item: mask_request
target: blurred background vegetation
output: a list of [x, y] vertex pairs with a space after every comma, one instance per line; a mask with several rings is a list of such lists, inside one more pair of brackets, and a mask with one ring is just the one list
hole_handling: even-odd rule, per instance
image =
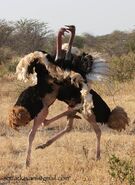
[[[0, 77], [3, 77], [5, 74], [14, 72], [17, 61], [18, 62], [19, 58], [30, 52], [37, 50], [44, 50], [48, 52], [54, 52], [56, 44], [55, 45], [56, 36], [53, 31], [54, 30], [49, 29], [49, 25], [47, 23], [43, 22], [33, 19], [22, 19], [15, 22], [11, 22], [4, 20], [0, 20]], [[107, 60], [109, 62], [113, 72], [111, 76], [112, 80], [115, 80], [121, 82], [127, 81], [133, 79], [135, 74], [135, 29], [130, 32], [114, 31], [113, 33], [101, 36], [94, 36], [88, 33], [85, 33], [81, 35], [76, 35], [74, 42], [74, 45], [81, 49], [83, 51], [91, 53], [97, 52], [102, 54]], [[67, 36], [64, 40], [67, 41]]]

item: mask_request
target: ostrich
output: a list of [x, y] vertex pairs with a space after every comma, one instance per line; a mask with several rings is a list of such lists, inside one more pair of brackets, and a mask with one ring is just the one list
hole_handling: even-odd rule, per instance
[[[96, 134], [97, 140], [96, 155], [96, 159], [100, 159], [100, 146], [101, 130], [98, 123], [105, 124], [110, 128], [120, 131], [126, 128], [126, 125], [128, 125], [129, 119], [126, 112], [125, 111], [122, 107], [116, 107], [111, 111], [109, 107], [103, 99], [92, 89], [90, 89], [89, 93], [92, 97], [93, 105], [93, 107], [91, 107], [91, 114], [85, 114], [79, 110], [77, 112], [81, 113], [85, 120], [87, 120], [92, 126]], [[81, 86], [80, 88], [74, 87], [75, 89], [73, 89], [73, 88], [70, 81], [65, 80], [61, 86], [58, 94], [57, 99], [64, 102], [68, 104], [69, 107], [73, 107], [77, 106], [75, 102], [81, 103], [81, 92], [79, 96], [76, 96], [78, 90], [78, 94], [81, 90]], [[49, 146], [50, 145], [66, 133], [72, 130], [74, 117], [72, 117], [63, 130], [58, 133], [48, 140], [47, 142], [36, 147], [36, 149], [43, 149]], [[71, 56], [71, 47], [68, 47], [65, 59], [66, 65], [68, 65], [68, 61], [71, 62], [70, 58]], [[63, 58], [62, 57], [58, 55], [55, 60], [55, 63], [57, 60], [58, 65], [62, 67]], [[57, 119], [53, 118], [50, 120], [45, 120], [49, 123], [56, 120]], [[63, 51], [57, 53], [61, 54]], [[57, 48], [61, 49], [61, 46]], [[73, 90], [77, 90], [76, 92]], [[63, 115], [65, 115], [64, 112]]]
[[[19, 126], [25, 126], [28, 122], [34, 118], [34, 123], [29, 135], [29, 142], [28, 146], [26, 162], [26, 166], [30, 165], [32, 143], [34, 139], [36, 132], [38, 128], [41, 124], [43, 122], [45, 126], [58, 119], [64, 116], [68, 116], [67, 125], [65, 129], [53, 137], [46, 143], [38, 146], [37, 148], [43, 148], [48, 146], [61, 136], [67, 132], [71, 130], [73, 123], [73, 119], [79, 117], [76, 114], [79, 108], [75, 105], [81, 104], [81, 88], [74, 85], [69, 79], [64, 79], [62, 82], [60, 76], [60, 82], [55, 78], [51, 76], [50, 70], [48, 70], [50, 66], [53, 68], [52, 71], [54, 70], [57, 72], [60, 70], [61, 73], [65, 73], [61, 69], [57, 68], [53, 65], [47, 63], [46, 66], [44, 65], [45, 55], [41, 52], [37, 52], [35, 56], [33, 61], [33, 55], [30, 55], [21, 61], [17, 67], [17, 71], [24, 73], [18, 73], [26, 79], [27, 73], [33, 73], [33, 66], [37, 75], [37, 85], [28, 88], [22, 92], [17, 101], [15, 105], [11, 111], [9, 117], [9, 123], [14, 129], [18, 129]], [[97, 148], [96, 157], [100, 159], [100, 143], [101, 131], [96, 121], [105, 122], [111, 117], [110, 109], [95, 91], [91, 90], [90, 93], [92, 95], [94, 106], [95, 107], [91, 110], [92, 114], [83, 114], [84, 118], [91, 123], [96, 133], [97, 137]], [[56, 98], [67, 103], [69, 106], [69, 110], [55, 117], [50, 120], [46, 120], [47, 115], [49, 106], [54, 102]], [[120, 129], [125, 128], [126, 120], [126, 114], [123, 110], [125, 117], [124, 123], [120, 124], [119, 128], [116, 125], [116, 129]], [[99, 112], [98, 109], [100, 106], [105, 112], [101, 115], [102, 119], [99, 120]], [[74, 76], [75, 72], [69, 72], [70, 76], [72, 79], [72, 73]], [[21, 66], [23, 70], [21, 72]], [[67, 95], [67, 89], [69, 93]], [[107, 117], [103, 118], [103, 115]], [[109, 126], [112, 127], [111, 123]], [[56, 76], [57, 78], [57, 73]]]
[[[101, 58], [94, 58], [89, 54], [83, 52], [82, 54], [77, 47], [72, 47], [72, 46], [75, 35], [75, 26], [71, 25], [69, 26], [66, 27], [68, 28], [62, 28], [62, 31], [68, 32], [72, 32], [71, 33], [68, 45], [67, 43], [66, 43], [62, 45], [62, 41], [61, 38], [62, 38], [58, 33], [57, 44], [57, 53], [55, 59], [55, 64], [64, 69], [65, 70], [72, 70], [80, 74], [87, 82], [95, 80], [101, 80], [104, 78], [108, 77], [109, 73], [109, 67], [107, 63]], [[65, 53], [66, 50], [66, 55]], [[64, 55], [63, 53], [64, 51]], [[54, 62], [53, 60], [52, 62]]]
[[[37, 84], [26, 89], [21, 93], [17, 101], [11, 110], [9, 114], [9, 122], [10, 126], [16, 130], [18, 130], [18, 127], [27, 125], [32, 119], [34, 119], [34, 123], [32, 128], [29, 134], [28, 145], [26, 162], [26, 166], [29, 166], [30, 164], [31, 153], [32, 143], [34, 139], [37, 129], [43, 122], [45, 126], [49, 123], [44, 119], [47, 117], [48, 113], [48, 109], [51, 104], [56, 100], [60, 86], [58, 83], [54, 83], [54, 80], [42, 62], [38, 62], [43, 59], [44, 53], [40, 52], [37, 52], [38, 57], [36, 56], [33, 61], [31, 55], [27, 56], [24, 60], [23, 58], [19, 64], [18, 63], [17, 69], [18, 77], [21, 78], [25, 79], [27, 73], [32, 73], [34, 67], [37, 75]], [[53, 117], [52, 122], [53, 121], [63, 116], [68, 116], [69, 112], [70, 113], [69, 117], [74, 117], [79, 118], [73, 113], [76, 112], [75, 109], [73, 111], [69, 110], [67, 111], [63, 114], [58, 115], [55, 119]], [[76, 73], [71, 71], [69, 74], [72, 76], [76, 75]], [[28, 61], [32, 61], [28, 67]], [[55, 71], [55, 66], [52, 65], [52, 67]], [[75, 89], [73, 85], [72, 85], [74, 90]], [[80, 95], [80, 92], [77, 93]], [[46, 67], [50, 67], [49, 65]], [[20, 69], [21, 67], [22, 71]], [[77, 103], [79, 102], [74, 102]]]
[[[57, 41], [57, 50], [55, 60], [50, 60], [50, 55], [47, 55], [48, 60], [65, 71], [70, 71], [72, 70], [77, 73], [74, 77], [74, 79], [78, 82], [75, 84], [79, 87], [80, 85], [82, 89], [81, 93], [84, 100], [83, 107], [83, 111], [86, 115], [86, 113], [90, 113], [89, 111], [92, 106], [92, 98], [90, 93], [89, 92], [91, 88], [92, 81], [98, 80], [99, 81], [103, 80], [107, 78], [109, 74], [109, 67], [107, 63], [103, 59], [99, 58], [94, 59], [90, 54], [83, 53], [81, 54], [76, 47], [72, 47], [73, 42], [75, 34], [75, 26], [73, 25], [69, 25], [71, 26], [67, 26], [67, 28], [61, 28], [60, 33], [62, 30], [62, 34], [58, 34]], [[71, 32], [69, 43], [67, 44], [62, 45], [62, 35], [64, 35], [64, 32]], [[77, 75], [80, 74], [83, 78], [83, 80]], [[71, 81], [72, 82], [74, 82], [73, 78], [72, 76]], [[63, 47], [66, 50], [62, 50]]]

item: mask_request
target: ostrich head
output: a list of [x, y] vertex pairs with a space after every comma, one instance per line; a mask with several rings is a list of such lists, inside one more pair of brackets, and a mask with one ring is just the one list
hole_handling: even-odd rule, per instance
[[[72, 47], [73, 42], [75, 35], [75, 31], [76, 29], [74, 25], [64, 25], [66, 26], [59, 29], [61, 30], [59, 30], [56, 43], [57, 47], [56, 52], [56, 56], [55, 60], [64, 58], [65, 56], [65, 59], [70, 60], [71, 58], [71, 53], [77, 56], [80, 55], [80, 50], [76, 47]], [[64, 36], [65, 32], [70, 33], [71, 33], [69, 39], [68, 43], [66, 43], [62, 44], [62, 36]]]

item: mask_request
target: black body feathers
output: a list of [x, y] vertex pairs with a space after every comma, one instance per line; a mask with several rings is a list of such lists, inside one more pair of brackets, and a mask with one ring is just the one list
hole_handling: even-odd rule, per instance
[[90, 93], [92, 96], [93, 103], [94, 107], [93, 106], [92, 110], [94, 113], [96, 118], [96, 122], [105, 123], [107, 122], [111, 113], [111, 112], [109, 107], [103, 99], [92, 89], [91, 88]]
[[29, 87], [22, 92], [19, 97], [15, 105], [22, 106], [26, 108], [30, 114], [32, 119], [40, 112], [43, 107], [42, 98], [47, 94], [52, 92], [53, 90], [52, 84], [51, 84], [48, 82], [51, 77], [49, 76], [48, 72], [44, 66], [37, 61], [39, 60], [35, 60], [28, 68], [28, 73], [33, 73], [33, 69], [35, 66], [35, 70], [37, 74], [37, 85]]
[[[49, 80], [52, 79], [48, 72], [43, 64], [39, 63], [38, 60], [34, 60], [28, 67], [28, 73], [33, 73], [33, 68], [35, 68], [35, 72], [37, 73], [37, 85], [30, 87], [29, 87], [21, 93], [15, 105], [22, 106], [23, 106], [28, 110], [30, 114], [32, 119], [40, 112], [43, 107], [42, 98], [47, 94], [53, 92], [53, 87], [51, 83], [49, 83]], [[83, 54], [83, 56], [81, 56], [73, 57], [72, 60], [68, 61], [64, 60], [63, 64], [63, 60], [59, 60], [55, 61], [53, 56], [49, 55], [47, 55], [49, 61], [65, 69], [73, 70], [80, 73], [83, 76], [85, 76], [87, 72], [91, 71], [91, 67], [93, 60], [90, 55]], [[81, 103], [81, 95], [80, 91], [81, 89], [76, 87], [72, 85], [70, 79], [67, 79], [60, 83], [58, 83], [60, 87], [59, 90], [57, 98], [58, 99], [67, 103], [69, 106], [74, 107], [76, 104]], [[103, 123], [107, 122], [108, 119], [110, 115], [110, 109], [108, 106], [100, 96], [93, 90], [91, 90], [90, 93], [92, 96], [94, 108], [93, 106], [92, 110], [96, 117], [96, 121], [99, 122]], [[78, 57], [82, 57], [82, 60], [80, 59]]]
[[48, 61], [56, 65], [65, 70], [65, 69], [67, 70], [71, 70], [76, 72], [82, 75], [84, 79], [86, 78], [86, 74], [90, 73], [91, 71], [92, 66], [93, 62], [93, 57], [90, 55], [83, 53], [82, 55], [78, 56], [76, 56], [72, 54], [71, 56], [71, 60], [67, 60], [64, 58], [55, 60], [55, 57], [48, 54], [47, 57]]
[[[96, 121], [101, 123], [105, 123], [107, 122], [109, 117], [111, 113], [109, 106], [105, 103], [105, 102], [95, 91], [91, 89], [90, 92], [90, 93], [92, 96], [93, 103], [94, 107], [93, 106], [92, 110], [95, 115], [96, 119]], [[80, 103], [81, 103], [81, 98], [80, 89], [72, 85], [66, 84], [66, 83], [60, 87], [59, 93], [57, 98], [61, 101], [63, 101], [69, 105], [71, 106], [75, 106], [75, 104]]]

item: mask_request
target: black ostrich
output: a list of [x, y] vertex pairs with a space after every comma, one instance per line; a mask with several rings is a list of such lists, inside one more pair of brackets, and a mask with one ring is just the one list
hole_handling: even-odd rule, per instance
[[[68, 117], [67, 125], [66, 125], [65, 129], [60, 132], [47, 141], [46, 143], [38, 146], [37, 148], [44, 148], [52, 143], [57, 139], [67, 132], [71, 130], [73, 123], [74, 118], [79, 118], [76, 115], [77, 112], [82, 113], [80, 108], [77, 107], [78, 104], [82, 105], [81, 87], [77, 87], [71, 83], [72, 74], [77, 74], [71, 71], [67, 77], [63, 78], [64, 74], [66, 70], [61, 71], [55, 64], [49, 63], [47, 58], [48, 54], [41, 52], [35, 52], [34, 54], [30, 54], [23, 58], [20, 62], [17, 67], [17, 71], [19, 78], [23, 77], [24, 81], [34, 70], [37, 74], [37, 85], [29, 87], [22, 92], [19, 97], [16, 103], [10, 112], [9, 117], [9, 122], [11, 127], [17, 130], [19, 126], [24, 126], [29, 123], [34, 118], [34, 123], [29, 135], [29, 142], [26, 161], [26, 166], [30, 166], [30, 160], [32, 144], [37, 130], [39, 126], [40, 126], [43, 122], [45, 126], [58, 119], [64, 116]], [[112, 120], [109, 118], [114, 118], [116, 113], [118, 114], [118, 111], [113, 112], [111, 113], [109, 108], [105, 102], [102, 99], [94, 90], [90, 90], [89, 94], [93, 96], [92, 97], [94, 107], [90, 109], [91, 114], [82, 114], [85, 119], [92, 125], [95, 131], [97, 138], [97, 146], [96, 159], [100, 158], [100, 143], [101, 131], [97, 122], [106, 123], [110, 127], [114, 127], [111, 124]], [[48, 114], [48, 110], [49, 106], [53, 104], [56, 99], [63, 101], [68, 104], [69, 110], [49, 120], [45, 120]], [[124, 128], [127, 123], [127, 116], [123, 109], [121, 112], [121, 117], [124, 119], [119, 126], [115, 124], [115, 129], [120, 129]], [[66, 51], [66, 55], [70, 56], [70, 50], [71, 52], [70, 46], [68, 51]], [[58, 58], [53, 62], [56, 63], [59, 57], [59, 53], [58, 52]], [[51, 72], [58, 72], [52, 75]], [[61, 48], [58, 43], [58, 48], [61, 49]], [[60, 71], [61, 74], [57, 74]], [[60, 75], [60, 81], [58, 77]], [[114, 125], [114, 119], [113, 122]]]

